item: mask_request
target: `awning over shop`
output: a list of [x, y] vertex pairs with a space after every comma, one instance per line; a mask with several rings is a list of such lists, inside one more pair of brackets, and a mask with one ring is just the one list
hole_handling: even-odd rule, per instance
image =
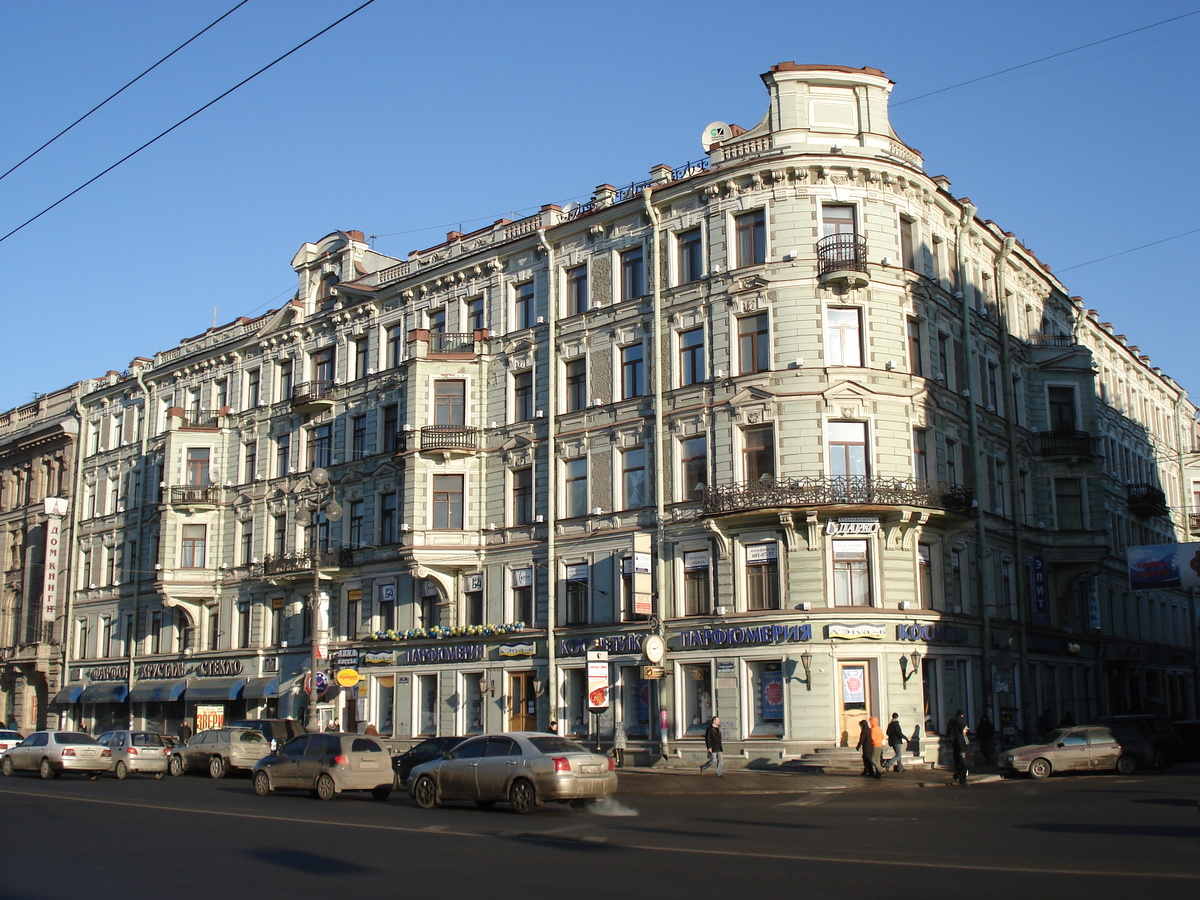
[[85, 687], [84, 683], [72, 683], [63, 687], [54, 697], [51, 701], [51, 705], [68, 705], [77, 702]]
[[244, 699], [258, 699], [277, 698], [279, 694], [279, 679], [275, 677], [262, 677], [249, 680], [245, 686], [242, 695]]
[[188, 702], [197, 701], [228, 701], [237, 699], [240, 693], [247, 682], [246, 678], [237, 677], [233, 678], [211, 678], [193, 679], [187, 686], [186, 694]]
[[122, 682], [115, 683], [109, 682], [107, 683], [97, 683], [89, 685], [84, 689], [79, 701], [86, 704], [117, 703], [124, 702], [128, 695], [128, 686]]
[[129, 698], [134, 702], [171, 702], [179, 700], [187, 686], [187, 679], [168, 679], [164, 680], [149, 680], [139, 681], [130, 693]]

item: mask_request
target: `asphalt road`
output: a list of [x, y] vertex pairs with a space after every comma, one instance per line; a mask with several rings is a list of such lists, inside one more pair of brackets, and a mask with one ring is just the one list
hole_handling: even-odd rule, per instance
[[772, 793], [724, 793], [713, 778], [703, 794], [624, 793], [596, 813], [551, 806], [528, 816], [460, 804], [423, 812], [401, 793], [384, 802], [351, 794], [325, 803], [300, 794], [255, 797], [248, 777], [87, 780], [73, 775], [47, 782], [26, 775], [0, 779], [0, 899], [96, 897], [228, 900], [278, 898], [286, 892], [335, 896], [597, 897], [740, 898], [764, 888], [815, 897], [971, 897], [1195, 898], [1200, 890], [1200, 764], [1123, 778], [1115, 775], [1065, 776], [1038, 783], [1022, 779], [960, 788], [918, 788], [872, 782], [860, 790], [809, 790], [815, 779], [771, 780]]

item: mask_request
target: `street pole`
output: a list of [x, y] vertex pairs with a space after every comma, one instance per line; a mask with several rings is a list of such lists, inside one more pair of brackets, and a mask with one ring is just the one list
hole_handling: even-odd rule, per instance
[[318, 691], [318, 669], [321, 659], [321, 649], [324, 644], [325, 637], [321, 614], [320, 570], [323, 550], [321, 546], [319, 527], [319, 516], [323, 513], [328, 522], [337, 522], [342, 516], [342, 509], [333, 498], [333, 490], [329, 483], [329, 474], [324, 468], [316, 467], [309, 474], [310, 481], [316, 486], [310, 493], [313, 516], [310, 552], [312, 556], [312, 591], [309, 604], [311, 626], [308, 695], [305, 722], [306, 731], [312, 733], [320, 730], [319, 714], [317, 709]]

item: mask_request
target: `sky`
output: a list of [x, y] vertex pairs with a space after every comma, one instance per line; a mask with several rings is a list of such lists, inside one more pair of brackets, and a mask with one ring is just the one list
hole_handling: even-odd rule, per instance
[[[595, 185], [638, 182], [655, 166], [702, 159], [701, 132], [714, 119], [752, 127], [766, 112], [767, 94], [758, 76], [780, 61], [876, 67], [893, 79], [891, 123], [903, 141], [923, 153], [927, 174], [948, 176], [952, 190], [1035, 252], [1074, 294], [1200, 400], [1195, 281], [1187, 273], [1198, 250], [1196, 154], [1200, 129], [1200, 94], [1193, 83], [1200, 44], [1200, 2], [860, 2], [844, 4], [762, 0], [743, 6], [712, 2], [408, 2], [377, 0], [0, 243], [3, 367], [0, 371], [0, 411], [163, 350], [212, 326], [281, 306], [297, 289], [290, 261], [301, 245], [337, 230], [362, 230], [380, 252], [399, 257], [501, 218], [528, 215], [544, 204], [588, 200]], [[239, 0], [0, 0], [7, 41], [0, 62], [0, 173], [8, 168], [235, 5]], [[0, 235], [8, 233], [129, 153], [360, 5], [364, 0], [252, 0], [0, 182]], [[1070, 53], [1066, 51], [1178, 16], [1186, 18]]]

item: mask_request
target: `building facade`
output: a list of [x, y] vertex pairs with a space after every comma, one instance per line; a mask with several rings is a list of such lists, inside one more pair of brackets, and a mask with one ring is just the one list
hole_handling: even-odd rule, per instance
[[[651, 169], [649, 180], [481, 229], [396, 260], [373, 252], [359, 232], [335, 232], [296, 253], [297, 297], [279, 310], [208, 331], [93, 384], [82, 400], [83, 441], [65, 715], [99, 726], [128, 717], [157, 727], [251, 715], [301, 715], [312, 656], [318, 661], [321, 716], [354, 728], [369, 721], [401, 742], [436, 734], [547, 727], [606, 738], [619, 722], [633, 741], [672, 753], [694, 746], [716, 713], [735, 752], [782, 755], [854, 740], [859, 718], [893, 712], [935, 734], [959, 707], [974, 721], [986, 711], [1014, 742], [1047, 710], [1056, 720], [1143, 709], [1196, 713], [1196, 601], [1181, 591], [1130, 592], [1124, 548], [1186, 539], [1197, 500], [1186, 470], [1196, 445], [1195, 409], [1181, 388], [1066, 289], [1035, 256], [924, 168], [887, 122], [890, 82], [878, 70], [780, 64], [764, 75], [770, 109], [754, 128], [723, 127], [703, 160]], [[588, 651], [606, 655], [607, 679], [588, 676]], [[649, 637], [665, 639], [665, 658], [646, 658]]]

